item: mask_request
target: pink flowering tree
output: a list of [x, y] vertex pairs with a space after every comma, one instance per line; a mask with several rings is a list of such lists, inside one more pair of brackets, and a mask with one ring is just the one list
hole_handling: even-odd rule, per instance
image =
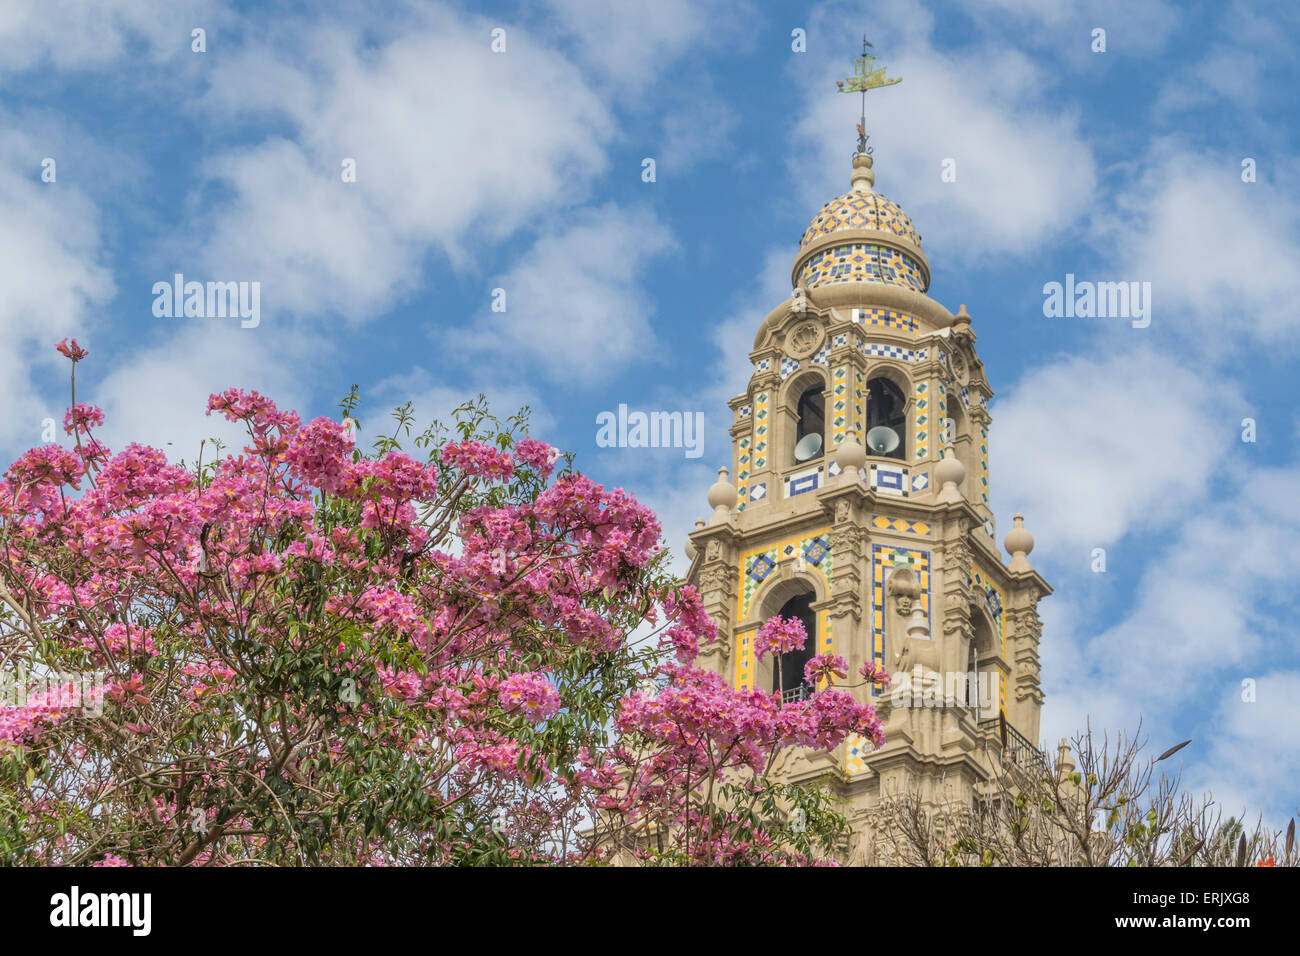
[[[781, 746], [835, 747], [849, 732], [880, 738], [874, 715], [838, 686], [842, 662], [814, 658], [821, 692], [784, 708], [778, 695], [736, 691], [690, 662], [714, 631], [695, 594], [663, 572], [658, 520], [628, 494], [596, 485], [527, 431], [522, 415], [500, 424], [477, 401], [458, 408], [450, 433], [438, 425], [413, 437], [409, 406], [369, 455], [355, 447], [356, 390], [343, 403], [344, 420], [302, 420], [254, 392], [232, 390], [211, 397], [208, 411], [240, 424], [248, 435], [243, 451], [177, 466], [158, 450], [131, 443], [115, 454], [94, 436], [103, 412], [76, 400], [76, 368], [87, 352], [66, 340], [58, 348], [73, 364], [72, 404], [63, 424], [71, 442], [31, 449], [0, 479], [0, 671], [8, 693], [0, 697], [0, 863], [93, 865], [374, 864], [645, 861], [728, 863], [809, 862], [844, 825], [826, 798], [766, 779]], [[648, 626], [653, 640], [634, 644], [631, 634]], [[788, 826], [792, 806], [812, 819]]]
[[[615, 724], [622, 735], [612, 755], [621, 771], [619, 784], [610, 788], [600, 803], [613, 838], [632, 858], [676, 865], [807, 864], [832, 858], [838, 841], [848, 829], [829, 792], [819, 787], [782, 783], [771, 778], [779, 751], [793, 746], [831, 751], [850, 733], [858, 733], [880, 745], [884, 733], [871, 707], [857, 702], [849, 690], [831, 683], [847, 677], [847, 666], [839, 656], [817, 655], [807, 662], [805, 674], [810, 684], [821, 688], [807, 698], [783, 704], [782, 686], [775, 693], [732, 689], [719, 674], [692, 666], [699, 636], [713, 637], [713, 627], [693, 594], [668, 635], [679, 660], [661, 665], [663, 687], [634, 694], [622, 701]], [[800, 620], [772, 617], [761, 626], [754, 641], [757, 657], [802, 649], [808, 637]]]

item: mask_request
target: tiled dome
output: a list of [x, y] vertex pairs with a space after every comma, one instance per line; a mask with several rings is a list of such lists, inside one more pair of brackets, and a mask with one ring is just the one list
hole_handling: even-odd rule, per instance
[[853, 190], [828, 202], [811, 222], [801, 240], [801, 248], [807, 246], [820, 237], [840, 230], [865, 229], [885, 231], [907, 240], [919, 247], [920, 239], [912, 222], [898, 204], [877, 193]]

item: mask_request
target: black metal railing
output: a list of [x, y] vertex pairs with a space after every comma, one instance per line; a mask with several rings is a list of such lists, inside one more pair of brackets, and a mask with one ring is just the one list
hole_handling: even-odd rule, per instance
[[782, 693], [782, 703], [785, 704], [805, 700], [809, 698], [812, 692], [807, 684], [802, 684], [795, 688], [784, 690]]
[[1000, 714], [997, 717], [981, 722], [981, 727], [990, 727], [995, 729], [1002, 746], [1003, 754], [1007, 760], [1026, 770], [1036, 769], [1045, 773], [1050, 771], [1047, 755], [1027, 738], [1008, 723], [1004, 715]]

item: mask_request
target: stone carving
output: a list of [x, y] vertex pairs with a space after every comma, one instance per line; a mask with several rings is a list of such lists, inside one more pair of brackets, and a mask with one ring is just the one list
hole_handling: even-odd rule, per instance
[[965, 358], [960, 351], [954, 350], [951, 355], [951, 365], [954, 379], [961, 386], [968, 386], [970, 379], [969, 368]]
[[914, 603], [920, 595], [920, 587], [915, 574], [910, 568], [902, 567], [893, 571], [889, 576], [886, 586], [886, 599], [891, 600], [897, 613], [905, 617], [910, 616], [912, 612]]
[[812, 354], [822, 342], [822, 331], [815, 322], [809, 321], [797, 325], [788, 336], [786, 350], [788, 355], [793, 358], [803, 358]]

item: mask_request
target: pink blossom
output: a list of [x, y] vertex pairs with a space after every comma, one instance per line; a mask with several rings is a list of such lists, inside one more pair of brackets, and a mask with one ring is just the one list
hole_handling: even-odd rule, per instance
[[88, 351], [80, 347], [74, 337], [69, 344], [69, 339], [65, 338], [55, 346], [56, 350], [66, 357], [70, 358], [74, 364], [89, 355]]
[[468, 440], [457, 443], [449, 443], [443, 448], [441, 460], [445, 466], [455, 468], [467, 475], [492, 479], [508, 480], [513, 476], [514, 463], [507, 454], [497, 449], [478, 441]]
[[807, 639], [807, 633], [801, 621], [796, 618], [783, 619], [778, 615], [767, 619], [760, 628], [755, 637], [755, 651], [757, 658], [761, 660], [769, 651], [778, 655], [805, 647]]
[[554, 715], [559, 709], [561, 702], [558, 694], [550, 682], [542, 673], [512, 673], [501, 685], [499, 690], [501, 706], [507, 710], [522, 709], [531, 719], [542, 720]]
[[66, 412], [63, 420], [65, 433], [70, 434], [76, 433], [87, 434], [90, 428], [104, 424], [104, 415], [102, 410], [95, 406], [80, 402]]
[[873, 660], [869, 660], [859, 667], [859, 672], [862, 677], [875, 684], [885, 686], [890, 682], [891, 676], [885, 672], [884, 668]]
[[515, 443], [514, 450], [514, 456], [517, 461], [531, 468], [543, 477], [549, 477], [559, 456], [559, 450], [545, 443], [527, 436]]
[[805, 679], [810, 686], [817, 686], [822, 680], [829, 683], [846, 678], [848, 673], [848, 664], [840, 655], [825, 654], [815, 656], [806, 662], [804, 670]]

